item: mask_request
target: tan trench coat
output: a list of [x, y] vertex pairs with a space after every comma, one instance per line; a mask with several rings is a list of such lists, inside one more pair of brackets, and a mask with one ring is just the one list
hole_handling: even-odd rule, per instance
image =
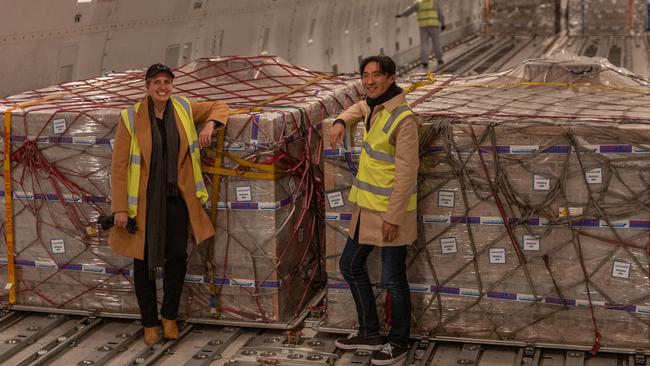
[[[357, 222], [359, 222], [359, 243], [380, 246], [397, 246], [413, 244], [417, 237], [417, 210], [409, 212], [406, 211], [411, 193], [417, 184], [417, 177], [419, 166], [419, 150], [418, 123], [414, 116], [409, 116], [402, 121], [389, 138], [389, 142], [396, 146], [395, 181], [392, 194], [389, 200], [387, 212], [380, 212], [359, 207], [355, 205], [349, 229], [349, 236], [353, 238], [356, 232]], [[347, 128], [354, 128], [357, 122], [365, 120], [370, 111], [365, 99], [353, 105], [337, 117], [345, 121]], [[380, 105], [375, 107], [369, 125], [372, 126], [381, 109], [385, 108], [389, 113], [406, 102], [405, 94], [401, 94]], [[397, 236], [392, 242], [384, 242], [382, 232], [383, 221], [399, 226]]]
[[[138, 213], [136, 217], [138, 231], [134, 234], [129, 234], [125, 228], [112, 227], [109, 234], [109, 245], [118, 254], [143, 260], [144, 256], [147, 195], [147, 190], [152, 146], [150, 122], [146, 97], [135, 115], [135, 129], [142, 156], [141, 173], [138, 200]], [[208, 216], [196, 195], [191, 159], [188, 146], [188, 140], [178, 115], [176, 114], [176, 123], [180, 139], [178, 158], [178, 184], [179, 190], [187, 205], [191, 230], [197, 244], [215, 235], [215, 230]], [[127, 189], [127, 178], [130, 144], [130, 135], [121, 119], [116, 131], [111, 170], [112, 204], [112, 212], [128, 212]], [[212, 120], [226, 124], [229, 111], [228, 106], [220, 102], [192, 102], [191, 106], [195, 123], [200, 124]]]

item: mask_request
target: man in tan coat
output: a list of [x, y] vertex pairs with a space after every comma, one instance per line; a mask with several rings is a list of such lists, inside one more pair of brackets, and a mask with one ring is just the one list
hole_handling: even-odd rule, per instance
[[[357, 122], [365, 121], [364, 139], [358, 169], [350, 192], [349, 201], [356, 203], [349, 230], [349, 237], [340, 259], [339, 267], [351, 290], [357, 310], [359, 325], [358, 335], [345, 339], [336, 339], [336, 346], [342, 349], [355, 349], [380, 350], [373, 355], [372, 365], [390, 365], [406, 357], [409, 345], [411, 304], [409, 287], [406, 274], [406, 262], [407, 246], [415, 241], [417, 234], [416, 228], [417, 174], [419, 165], [417, 121], [407, 104], [404, 93], [395, 83], [395, 63], [388, 56], [373, 56], [362, 61], [360, 67], [362, 82], [367, 94], [366, 99], [355, 104], [341, 114], [332, 127], [330, 141], [333, 147], [341, 140], [346, 128], [354, 128]], [[375, 247], [381, 247], [382, 269], [382, 283], [392, 298], [392, 316], [388, 342], [384, 342], [379, 333], [379, 324], [374, 297], [366, 267], [366, 258]]]
[[[187, 248], [188, 230], [190, 226], [196, 242], [200, 243], [213, 236], [215, 230], [202, 205], [207, 201], [208, 193], [201, 175], [199, 146], [209, 146], [214, 128], [227, 122], [229, 108], [221, 102], [191, 102], [185, 98], [172, 95], [174, 74], [166, 65], [154, 64], [148, 69], [145, 77], [146, 97], [134, 106], [124, 110], [116, 131], [111, 170], [112, 204], [115, 225], [110, 231], [109, 244], [116, 253], [134, 258], [134, 276], [135, 288], [145, 333], [144, 339], [147, 344], [154, 344], [160, 337], [155, 278], [162, 270], [164, 295], [161, 310], [163, 334], [167, 339], [175, 339], [179, 334], [176, 322], [181, 294], [187, 267]], [[205, 123], [198, 136], [194, 123]], [[132, 224], [127, 227], [129, 221], [135, 222], [138, 229], [134, 232]]]

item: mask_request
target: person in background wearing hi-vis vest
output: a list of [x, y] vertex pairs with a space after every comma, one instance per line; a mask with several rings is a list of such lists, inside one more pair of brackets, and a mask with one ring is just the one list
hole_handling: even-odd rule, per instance
[[[114, 223], [109, 235], [109, 244], [116, 253], [134, 258], [133, 272], [136, 296], [141, 313], [145, 344], [152, 345], [160, 339], [160, 327], [157, 305], [156, 277], [162, 275], [164, 295], [160, 312], [164, 338], [175, 339], [180, 335], [176, 322], [187, 266], [187, 252], [188, 230], [190, 224], [196, 244], [215, 235], [215, 230], [203, 207], [208, 199], [208, 193], [202, 177], [199, 147], [209, 146], [214, 129], [225, 124], [229, 113], [228, 105], [220, 102], [190, 102], [188, 98], [172, 95], [174, 75], [170, 68], [162, 64], [154, 64], [148, 68], [145, 77], [146, 97], [133, 106], [122, 111], [116, 132], [111, 170], [112, 208]], [[198, 135], [195, 124], [205, 124]], [[132, 228], [131, 221], [135, 221], [137, 229]]]
[[398, 18], [407, 16], [417, 11], [417, 18], [420, 34], [420, 49], [421, 47], [420, 60], [421, 64], [424, 69], [428, 69], [429, 47], [429, 38], [433, 47], [433, 51], [437, 60], [438, 65], [444, 64], [443, 57], [443, 53], [440, 41], [440, 33], [446, 29], [445, 20], [441, 5], [439, 0], [418, 0], [404, 11], [396, 16]]
[[[337, 339], [335, 345], [342, 349], [356, 349], [377, 350], [371, 361], [373, 365], [390, 365], [406, 357], [409, 347], [411, 312], [410, 292], [406, 271], [407, 247], [416, 240], [417, 175], [419, 166], [418, 140], [418, 123], [406, 100], [403, 90], [395, 84], [396, 65], [391, 58], [382, 55], [366, 58], [361, 62], [360, 69], [366, 99], [354, 104], [340, 115], [333, 123], [329, 141], [333, 149], [341, 141], [346, 129], [354, 129], [357, 122], [365, 121], [364, 136], [357, 174], [353, 181], [348, 200], [355, 205], [349, 229], [349, 236], [339, 262], [340, 271], [349, 285], [357, 310], [359, 328], [357, 334], [348, 338]], [[367, 257], [375, 247], [380, 247], [382, 264], [382, 284], [392, 299], [392, 314], [387, 343], [379, 334], [379, 321], [373, 292], [366, 267]]]

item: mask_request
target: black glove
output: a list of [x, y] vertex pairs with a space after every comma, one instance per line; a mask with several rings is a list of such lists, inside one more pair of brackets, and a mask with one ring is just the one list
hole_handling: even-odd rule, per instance
[[441, 26], [441, 32], [445, 31], [446, 27], [445, 23], [444, 25], [443, 23]]
[[[108, 230], [114, 226], [114, 215], [102, 215], [104, 214], [98, 216], [97, 220], [97, 224], [101, 225], [102, 230]], [[137, 223], [135, 218], [128, 218], [126, 229], [128, 233], [133, 234], [138, 231]]]

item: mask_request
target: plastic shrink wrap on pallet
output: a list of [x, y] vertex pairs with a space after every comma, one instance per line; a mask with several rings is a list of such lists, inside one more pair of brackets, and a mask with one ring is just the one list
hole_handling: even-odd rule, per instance
[[[407, 98], [422, 123], [420, 177], [418, 189], [419, 240], [410, 248], [407, 263], [413, 303], [413, 334], [565, 344], [625, 347], [630, 349], [649, 346], [650, 297], [648, 241], [650, 222], [650, 137], [648, 84], [625, 70], [614, 67], [605, 60], [562, 55], [555, 58], [530, 60], [504, 72], [472, 77], [439, 77], [436, 81], [409, 94]], [[326, 207], [327, 268], [328, 274], [327, 327], [353, 329], [357, 322], [351, 295], [338, 270], [338, 259], [344, 246], [351, 209], [347, 197], [363, 129], [360, 125], [352, 138], [350, 154], [326, 148], [325, 182], [327, 194], [343, 196], [343, 201], [329, 201]], [[367, 262], [373, 284], [380, 284], [380, 250], [375, 250]], [[377, 285], [376, 295], [381, 313], [386, 293]]]
[[488, 34], [513, 35], [552, 35], [558, 33], [560, 29], [560, 0], [519, 0], [515, 1], [509, 0], [493, 0], [491, 1], [484, 1], [483, 18], [483, 31]]
[[568, 0], [568, 18], [567, 27], [570, 35], [632, 35], [644, 33], [647, 13], [646, 7], [647, 5], [645, 0]]
[[[187, 96], [192, 100], [221, 100], [239, 113], [230, 116], [225, 134], [225, 153], [249, 162], [277, 166], [277, 180], [246, 177], [246, 168], [226, 157], [222, 164], [236, 174], [221, 178], [217, 207], [217, 236], [200, 246], [188, 245], [188, 271], [181, 306], [181, 317], [249, 322], [287, 323], [299, 315], [324, 286], [322, 231], [322, 175], [319, 159], [322, 148], [320, 137], [322, 120], [341, 111], [359, 98], [359, 81], [350, 77], [319, 74], [290, 64], [276, 56], [202, 58], [176, 70], [175, 93]], [[110, 168], [113, 138], [121, 109], [132, 105], [144, 95], [143, 71], [137, 70], [27, 92], [1, 100], [1, 108], [5, 110], [30, 102], [37, 102], [11, 111], [11, 195], [4, 195], [2, 202], [9, 196], [13, 205], [16, 304], [45, 310], [94, 311], [120, 317], [133, 317], [139, 314], [133, 288], [132, 259], [113, 254], [107, 243], [107, 232], [99, 231], [95, 222], [99, 213], [110, 214]], [[0, 247], [2, 258], [0, 273], [4, 289], [0, 294], [2, 300], [7, 301], [7, 246], [3, 237]], [[202, 153], [204, 166], [210, 166], [216, 157], [214, 145]], [[214, 176], [206, 174], [204, 178], [211, 194]]]

